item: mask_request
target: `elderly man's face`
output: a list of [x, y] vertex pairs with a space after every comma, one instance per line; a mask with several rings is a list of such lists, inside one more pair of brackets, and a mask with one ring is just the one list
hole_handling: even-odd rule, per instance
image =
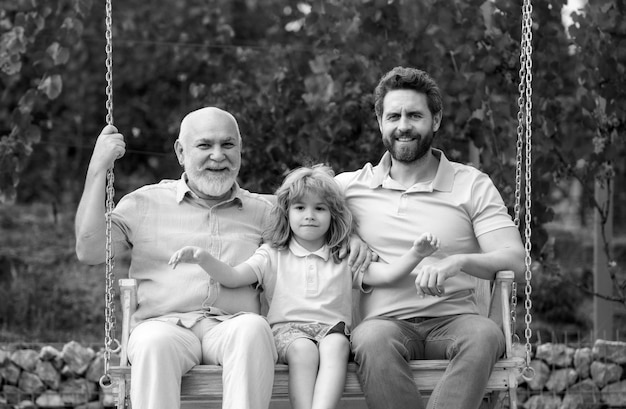
[[188, 178], [187, 182], [190, 188], [200, 197], [206, 199], [221, 198], [227, 194], [235, 182], [241, 165], [241, 138], [236, 123], [232, 117], [225, 113], [217, 111], [206, 114], [192, 114], [184, 120], [181, 126], [181, 134], [175, 145], [176, 153], [181, 164], [183, 165]]

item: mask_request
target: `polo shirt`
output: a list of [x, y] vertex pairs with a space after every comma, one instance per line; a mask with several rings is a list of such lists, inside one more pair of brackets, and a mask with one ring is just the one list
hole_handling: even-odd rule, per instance
[[292, 238], [287, 249], [279, 250], [266, 243], [262, 245], [250, 259], [246, 262], [256, 274], [259, 284], [263, 286], [269, 305], [268, 320], [272, 328], [289, 322], [316, 323], [334, 325], [342, 320], [348, 328], [351, 324], [352, 290], [352, 275], [346, 258], [338, 264], [333, 261], [329, 247], [325, 246], [314, 252], [308, 251]]
[[159, 183], [142, 187], [126, 195], [119, 201], [112, 214], [112, 241], [117, 254], [124, 250], [130, 250], [129, 277], [138, 280], [138, 307], [132, 318], [132, 326], [144, 320], [152, 319], [176, 322], [186, 327], [190, 327], [201, 318], [209, 315], [219, 317], [244, 311], [258, 313], [260, 309], [259, 292], [254, 286], [231, 289], [222, 286], [214, 280], [198, 264], [182, 263], [174, 269], [167, 263], [173, 253], [185, 246], [199, 246], [215, 257], [233, 266], [239, 264], [252, 255], [262, 242], [262, 233], [272, 205], [264, 196], [251, 193], [235, 184], [228, 198], [213, 206], [196, 196], [187, 185], [184, 173], [180, 180], [164, 180]]
[[[416, 184], [407, 188], [390, 179], [391, 158], [389, 152], [385, 153], [378, 165], [367, 164], [360, 170], [337, 175], [336, 180], [344, 190], [347, 202], [356, 219], [358, 234], [380, 258], [382, 262], [393, 263], [410, 249], [414, 240], [425, 232], [430, 232], [440, 239], [440, 250], [423, 260], [422, 264], [429, 264], [454, 254], [481, 253], [477, 238], [488, 232], [514, 225], [500, 194], [488, 176], [473, 167], [449, 161], [440, 150], [432, 149], [439, 163], [434, 180]], [[414, 282], [415, 273], [389, 285], [372, 288], [363, 287], [359, 303], [362, 317], [386, 316], [404, 319], [415, 317], [431, 317], [469, 313], [478, 313], [473, 281], [465, 272], [444, 281], [445, 294], [440, 297], [426, 295], [422, 298], [418, 298]]]

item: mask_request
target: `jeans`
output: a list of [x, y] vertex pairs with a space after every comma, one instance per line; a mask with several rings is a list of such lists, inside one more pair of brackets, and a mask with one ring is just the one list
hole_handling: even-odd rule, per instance
[[403, 320], [381, 317], [366, 319], [355, 328], [351, 337], [351, 343], [358, 369], [357, 373], [363, 389], [368, 409], [394, 409], [425, 408], [424, 402], [414, 382], [408, 361], [422, 359], [450, 359], [449, 364], [441, 380], [434, 390], [426, 407], [430, 409], [472, 409], [480, 406], [489, 377], [495, 363], [505, 350], [505, 339], [501, 330], [491, 319], [478, 315], [466, 314], [424, 319]]
[[267, 409], [271, 398], [276, 354], [272, 333], [266, 320], [261, 316], [254, 314], [240, 314], [224, 321], [208, 318], [200, 321], [190, 329], [182, 327], [170, 322], [154, 321], [143, 321], [132, 332], [129, 339], [129, 357], [132, 364], [131, 373], [131, 404], [134, 409], [173, 409], [180, 408], [180, 387], [182, 375], [199, 363], [223, 366], [223, 409]]

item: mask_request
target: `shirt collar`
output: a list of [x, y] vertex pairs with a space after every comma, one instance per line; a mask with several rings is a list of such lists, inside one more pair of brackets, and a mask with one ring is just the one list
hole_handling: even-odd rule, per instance
[[[176, 201], [180, 204], [184, 200], [185, 196], [189, 197], [193, 200], [204, 202], [203, 199], [199, 198], [190, 188], [187, 183], [187, 175], [183, 172], [180, 179], [178, 181], [176, 189]], [[237, 202], [241, 206], [243, 202], [242, 197], [242, 193], [240, 187], [236, 181], [231, 189], [230, 195], [219, 204], [234, 201], [232, 202]]]
[[310, 255], [314, 255], [319, 257], [323, 259], [324, 261], [328, 261], [330, 257], [330, 249], [326, 244], [319, 249], [313, 252], [306, 249], [302, 246], [292, 237], [289, 244], [289, 250], [297, 257], [306, 257]]
[[[432, 153], [439, 159], [439, 163], [435, 177], [433, 180], [432, 186], [433, 190], [444, 191], [451, 191], [453, 186], [454, 178], [454, 169], [450, 161], [446, 157], [440, 149], [431, 148]], [[373, 168], [373, 176], [370, 183], [370, 188], [374, 189], [382, 186], [384, 180], [389, 176], [391, 165], [391, 155], [387, 150], [381, 159], [378, 165]]]

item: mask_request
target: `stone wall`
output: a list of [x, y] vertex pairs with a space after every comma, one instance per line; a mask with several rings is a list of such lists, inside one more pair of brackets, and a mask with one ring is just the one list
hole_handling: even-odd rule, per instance
[[109, 395], [100, 392], [99, 380], [104, 371], [103, 354], [73, 341], [62, 346], [61, 350], [49, 345], [39, 348], [0, 348], [0, 409], [18, 408], [22, 409], [33, 408], [55, 408], [70, 407], [83, 409], [98, 408], [105, 406], [113, 406]]
[[524, 409], [575, 409], [626, 408], [626, 342], [597, 340], [592, 347], [573, 348], [563, 344], [548, 343], [537, 346], [530, 364], [534, 372], [534, 377], [526, 382], [520, 376], [518, 394], [519, 400]]
[[[535, 375], [531, 380], [526, 381], [520, 376], [518, 394], [521, 409], [593, 409], [626, 407], [626, 342], [618, 342], [599, 340], [591, 347], [574, 348], [563, 344], [547, 343], [534, 347], [531, 365]], [[0, 348], [0, 409], [13, 409], [73, 407], [79, 409], [93, 409], [113, 406], [111, 395], [100, 390], [99, 380], [104, 371], [103, 354], [73, 341], [60, 347], [46, 346], [39, 348]]]

